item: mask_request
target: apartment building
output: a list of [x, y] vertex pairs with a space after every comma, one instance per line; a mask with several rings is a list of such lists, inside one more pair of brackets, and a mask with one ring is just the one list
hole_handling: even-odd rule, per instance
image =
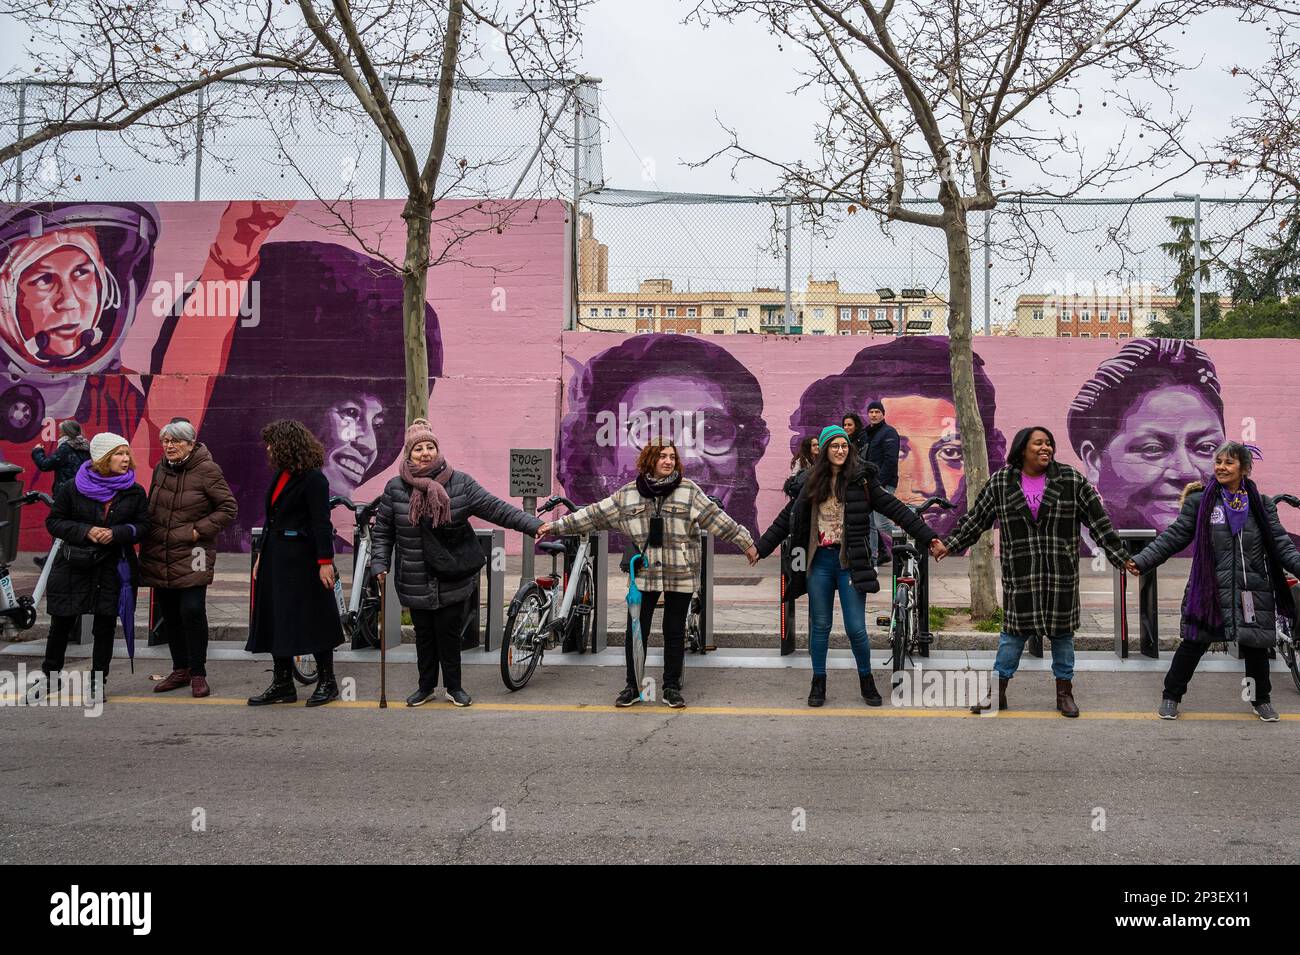
[[[1016, 299], [1015, 316], [1009, 333], [1021, 337], [1051, 337], [1097, 339], [1116, 339], [1147, 336], [1152, 323], [1165, 320], [1178, 303], [1173, 295], [1156, 295], [1140, 289], [1113, 294], [1033, 296], [1021, 295]], [[1228, 297], [1220, 296], [1221, 307], [1225, 312], [1231, 307]]]

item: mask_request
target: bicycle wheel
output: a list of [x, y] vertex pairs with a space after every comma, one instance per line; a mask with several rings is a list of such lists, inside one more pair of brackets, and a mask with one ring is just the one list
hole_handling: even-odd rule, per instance
[[380, 640], [379, 627], [379, 608], [380, 598], [375, 590], [373, 581], [369, 581], [361, 599], [352, 633], [352, 649], [378, 648]]
[[895, 594], [895, 607], [892, 625], [891, 640], [892, 670], [896, 674], [903, 669], [905, 656], [912, 636], [910, 629], [912, 611], [910, 596], [910, 584], [898, 583]]
[[1290, 640], [1283, 639], [1278, 641], [1278, 648], [1283, 659], [1290, 671], [1296, 690], [1300, 693], [1300, 660], [1298, 660], [1295, 644]]
[[569, 621], [566, 627], [561, 650], [568, 652], [575, 650], [579, 653], [585, 653], [589, 647], [592, 628], [592, 617], [594, 610], [594, 589], [593, 578], [589, 568], [584, 567], [580, 574]]
[[513, 692], [522, 689], [531, 678], [541, 660], [544, 650], [544, 641], [541, 636], [546, 614], [546, 598], [537, 584], [529, 584], [527, 590], [515, 601], [515, 608], [508, 617], [502, 642], [500, 669], [503, 682], [507, 688]]
[[319, 673], [314, 655], [309, 654], [293, 657], [292, 669], [294, 678], [301, 684], [308, 685], [316, 683], [319, 679]]

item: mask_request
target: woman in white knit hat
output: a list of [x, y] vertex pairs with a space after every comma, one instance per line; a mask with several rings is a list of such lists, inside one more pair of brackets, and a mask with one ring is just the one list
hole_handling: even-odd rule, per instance
[[123, 616], [125, 633], [132, 636], [137, 572], [136, 544], [145, 537], [149, 522], [146, 491], [135, 481], [134, 464], [127, 439], [114, 433], [99, 433], [90, 440], [91, 459], [79, 468], [74, 479], [60, 486], [45, 525], [50, 534], [64, 542], [53, 565], [47, 587], [47, 608], [51, 621], [43, 665], [46, 688], [52, 688], [53, 675], [63, 670], [66, 647], [78, 616], [94, 614], [91, 694], [97, 700], [103, 699], [103, 683], [109, 669], [118, 616]]

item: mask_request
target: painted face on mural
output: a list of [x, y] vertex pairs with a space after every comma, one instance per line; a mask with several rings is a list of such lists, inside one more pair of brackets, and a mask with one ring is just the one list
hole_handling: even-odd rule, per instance
[[1152, 391], [1130, 406], [1113, 438], [1102, 448], [1086, 440], [1079, 449], [1088, 479], [1094, 483], [1118, 526], [1150, 527], [1160, 531], [1172, 524], [1179, 512], [1180, 494], [1188, 483], [1205, 480], [1213, 474], [1214, 450], [1225, 437], [1217, 414], [1198, 390], [1189, 386], [1173, 386]]
[[331, 492], [348, 493], [363, 483], [365, 476], [376, 462], [378, 451], [377, 430], [384, 425], [385, 406], [372, 395], [358, 394], [335, 402], [325, 412], [320, 437], [325, 447], [325, 461], [322, 471], [329, 481]]
[[698, 483], [705, 493], [722, 499], [725, 507], [731, 493], [739, 459], [736, 425], [727, 407], [721, 388], [712, 383], [683, 377], [664, 376], [645, 380], [626, 392], [621, 402], [626, 406], [626, 430], [616, 450], [614, 471], [619, 481], [629, 480], [636, 475], [636, 458], [651, 437], [669, 438], [678, 447], [683, 475]]
[[956, 422], [956, 410], [951, 402], [943, 399], [917, 396], [903, 396], [885, 398], [890, 411], [890, 422], [900, 435], [898, 498], [908, 504], [918, 504], [932, 496], [943, 496], [951, 501], [964, 478], [964, 463], [961, 439]]
[[18, 283], [16, 310], [20, 331], [26, 339], [34, 341], [42, 351], [60, 358], [70, 357], [87, 344], [83, 337], [91, 333], [99, 314], [101, 291], [97, 268], [85, 251], [71, 246], [58, 249], [40, 258], [23, 272]]

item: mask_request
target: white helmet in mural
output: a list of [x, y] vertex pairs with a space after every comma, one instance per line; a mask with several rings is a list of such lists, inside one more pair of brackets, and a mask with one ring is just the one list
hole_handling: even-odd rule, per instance
[[153, 247], [158, 235], [158, 216], [152, 205], [131, 203], [44, 203], [0, 207], [0, 345], [8, 371], [19, 376], [74, 372], [90, 374], [114, 368], [151, 271]]

